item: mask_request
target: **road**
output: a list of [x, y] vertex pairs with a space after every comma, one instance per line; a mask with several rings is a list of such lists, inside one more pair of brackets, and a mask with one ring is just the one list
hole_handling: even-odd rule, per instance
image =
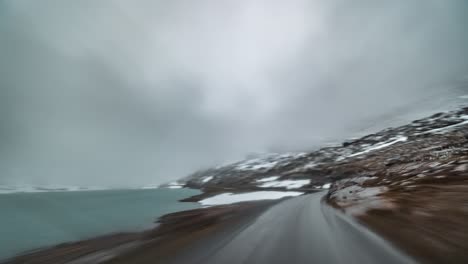
[[230, 236], [204, 245], [183, 254], [176, 259], [174, 263], [207, 264], [256, 264], [333, 263], [359, 264], [368, 263], [413, 263], [413, 261], [398, 252], [383, 240], [361, 226], [322, 203], [323, 193], [316, 193], [283, 201], [273, 206], [263, 213], [259, 217]]

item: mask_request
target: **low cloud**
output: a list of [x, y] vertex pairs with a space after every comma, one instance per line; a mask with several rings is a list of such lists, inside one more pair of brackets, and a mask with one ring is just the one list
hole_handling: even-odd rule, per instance
[[7, 0], [0, 3], [0, 69], [1, 171], [0, 182], [27, 184], [61, 184], [131, 186], [169, 181], [184, 176], [198, 168], [240, 158], [250, 152], [308, 150], [330, 141], [340, 141], [377, 125], [393, 125], [391, 117], [420, 113], [441, 104], [440, 100], [464, 93], [465, 86], [453, 85], [468, 75], [466, 20], [465, 11], [468, 7], [465, 1], [394, 1], [379, 3], [373, 1], [307, 0], [173, 1], [52, 1]]

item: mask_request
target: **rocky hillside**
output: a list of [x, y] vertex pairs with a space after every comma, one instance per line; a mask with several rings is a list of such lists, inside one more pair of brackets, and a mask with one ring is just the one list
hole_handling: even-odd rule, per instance
[[199, 171], [180, 181], [180, 184], [201, 189], [208, 195], [214, 192], [242, 192], [248, 190], [298, 190], [302, 192], [311, 192], [327, 188], [331, 185], [327, 195], [327, 200], [329, 204], [358, 219], [364, 224], [385, 237], [410, 255], [415, 256], [425, 263], [467, 263], [468, 254], [468, 108], [463, 108], [456, 111], [436, 114], [401, 127], [391, 128], [357, 139], [345, 142], [340, 146], [324, 148], [308, 153], [270, 154], [210, 169]]
[[[464, 167], [455, 166], [462, 164], [456, 159], [466, 153], [466, 142], [468, 122], [468, 107], [456, 111], [445, 113], [439, 113], [427, 118], [415, 121], [410, 124], [395, 128], [389, 128], [374, 134], [346, 142], [339, 146], [324, 148], [308, 153], [267, 154], [255, 158], [196, 172], [179, 182], [190, 187], [205, 189], [210, 188], [241, 189], [297, 189], [308, 191], [319, 189], [325, 184], [343, 179], [357, 178], [368, 177], [377, 185], [396, 184], [401, 181], [405, 181], [405, 185], [409, 185], [408, 180], [424, 171], [434, 175], [443, 170], [453, 171]], [[449, 160], [454, 161], [447, 165], [437, 164], [442, 160]]]

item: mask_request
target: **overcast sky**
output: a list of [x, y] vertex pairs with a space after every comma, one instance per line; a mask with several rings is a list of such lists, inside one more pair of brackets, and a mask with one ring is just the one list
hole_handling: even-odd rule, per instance
[[156, 184], [184, 176], [198, 168], [237, 159], [253, 152], [313, 149], [330, 141], [340, 141], [377, 124], [387, 124], [388, 118], [417, 111], [441, 97], [464, 92], [464, 87], [458, 85], [468, 74], [467, 2], [463, 0], [442, 1], [308, 0], [82, 0], [78, 1], [48, 0], [5, 0], [0, 2], [0, 183], [129, 186]]

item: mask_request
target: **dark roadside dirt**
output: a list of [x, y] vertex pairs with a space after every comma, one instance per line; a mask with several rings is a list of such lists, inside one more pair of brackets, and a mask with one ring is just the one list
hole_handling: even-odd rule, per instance
[[[461, 147], [451, 149], [446, 155], [427, 160], [409, 161], [389, 166], [383, 166], [365, 181], [351, 180], [344, 180], [336, 182], [332, 188], [331, 193], [343, 193], [329, 200], [331, 204], [354, 216], [363, 224], [392, 243], [398, 248], [407, 254], [414, 257], [422, 263], [468, 263], [468, 153], [466, 149], [466, 139], [464, 137]], [[375, 196], [367, 197], [362, 195], [366, 190], [378, 188], [383, 191]], [[421, 149], [414, 148], [414, 156], [425, 154]], [[372, 156], [360, 162], [369, 164], [374, 161]], [[360, 208], [367, 207], [364, 211], [355, 209]], [[350, 186], [358, 188], [353, 190]]]
[[391, 242], [407, 254], [415, 257], [423, 263], [468, 263], [468, 181], [464, 180], [441, 184], [421, 184], [409, 191], [401, 192], [391, 191], [381, 195], [393, 203], [393, 209], [374, 209], [358, 217], [361, 222]]

